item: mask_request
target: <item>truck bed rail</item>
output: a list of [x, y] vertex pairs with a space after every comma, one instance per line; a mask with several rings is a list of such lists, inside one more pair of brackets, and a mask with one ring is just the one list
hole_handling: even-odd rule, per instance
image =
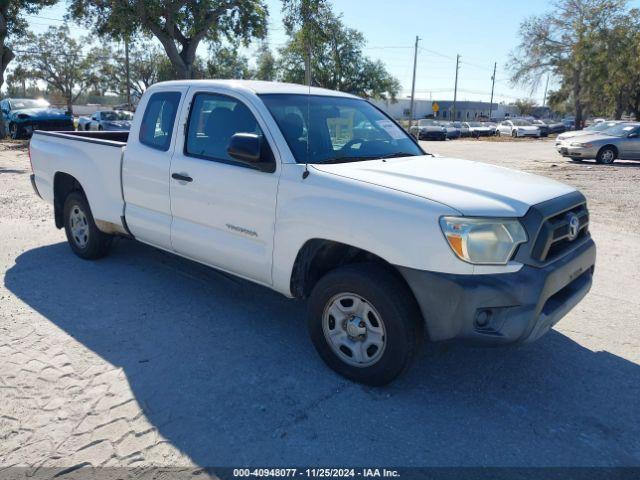
[[73, 140], [82, 141], [92, 143], [97, 143], [103, 145], [112, 146], [120, 148], [126, 145], [128, 139], [129, 131], [47, 131], [36, 130], [33, 134], [67, 138]]

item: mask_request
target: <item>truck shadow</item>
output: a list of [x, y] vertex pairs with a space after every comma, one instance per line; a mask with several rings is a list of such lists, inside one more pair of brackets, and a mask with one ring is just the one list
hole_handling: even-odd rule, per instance
[[6, 273], [5, 284], [12, 293], [107, 362], [121, 368], [146, 417], [163, 437], [201, 466], [278, 465], [365, 465], [414, 466], [433, 465], [640, 465], [640, 366], [610, 353], [592, 351], [555, 331], [534, 344], [516, 348], [478, 349], [457, 345], [432, 345], [425, 349], [411, 371], [387, 388], [369, 388], [350, 383], [328, 370], [316, 355], [306, 333], [303, 302], [289, 300], [273, 292], [135, 242], [120, 241], [110, 257], [98, 262], [84, 262], [71, 254], [66, 244], [51, 245], [24, 252]]

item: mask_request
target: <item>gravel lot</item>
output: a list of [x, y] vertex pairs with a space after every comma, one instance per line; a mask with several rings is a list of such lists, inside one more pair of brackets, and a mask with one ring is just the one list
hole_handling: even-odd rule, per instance
[[534, 344], [514, 348], [482, 349], [450, 344], [429, 345], [408, 374], [386, 389], [366, 388], [346, 381], [330, 372], [316, 355], [306, 334], [303, 303], [286, 299], [270, 291], [131, 241], [118, 240], [111, 256], [99, 262], [85, 262], [74, 256], [66, 245], [63, 232], [54, 228], [51, 208], [35, 197], [28, 182], [29, 162], [26, 153], [0, 144], [0, 470], [14, 465], [68, 467], [86, 465], [236, 466], [240, 465], [539, 466], [640, 466], [640, 295], [636, 292], [640, 281], [640, 164], [622, 163], [607, 167], [567, 162], [555, 153], [552, 141], [489, 142], [472, 140], [424, 144], [428, 151], [507, 166], [555, 178], [581, 188], [588, 197], [592, 213], [592, 231], [600, 250], [594, 287], [588, 297], [550, 333]]

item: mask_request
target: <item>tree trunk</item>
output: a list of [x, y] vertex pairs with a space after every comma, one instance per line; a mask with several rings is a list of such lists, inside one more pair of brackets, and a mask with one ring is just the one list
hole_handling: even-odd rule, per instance
[[73, 96], [72, 92], [69, 92], [67, 95], [67, 100], [66, 98], [67, 106], [67, 110], [72, 116], [73, 114]]
[[[15, 56], [12, 50], [4, 45], [5, 37], [1, 37], [0, 40], [0, 48], [1, 52], [0, 57], [0, 89], [4, 83], [4, 74], [9, 63], [12, 61]], [[0, 138], [5, 138], [7, 134], [4, 119], [4, 115], [0, 113]]]
[[581, 97], [581, 76], [579, 70], [575, 70], [573, 76], [573, 97], [575, 116], [575, 129], [577, 130], [582, 129], [583, 125], [583, 108], [584, 108]]

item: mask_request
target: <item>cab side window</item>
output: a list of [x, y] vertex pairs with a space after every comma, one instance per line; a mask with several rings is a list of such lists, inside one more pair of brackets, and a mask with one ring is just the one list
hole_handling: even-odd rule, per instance
[[189, 117], [187, 135], [185, 146], [185, 155], [236, 165], [243, 166], [230, 156], [227, 151], [231, 137], [238, 133], [247, 133], [259, 135], [262, 140], [262, 157], [264, 161], [275, 163], [271, 150], [256, 119], [247, 106], [237, 99], [221, 94], [198, 93], [194, 97]]
[[141, 124], [139, 136], [139, 141], [143, 144], [158, 150], [167, 151], [169, 148], [177, 111], [179, 105], [181, 93], [177, 92], [159, 92], [152, 95], [147, 104]]

